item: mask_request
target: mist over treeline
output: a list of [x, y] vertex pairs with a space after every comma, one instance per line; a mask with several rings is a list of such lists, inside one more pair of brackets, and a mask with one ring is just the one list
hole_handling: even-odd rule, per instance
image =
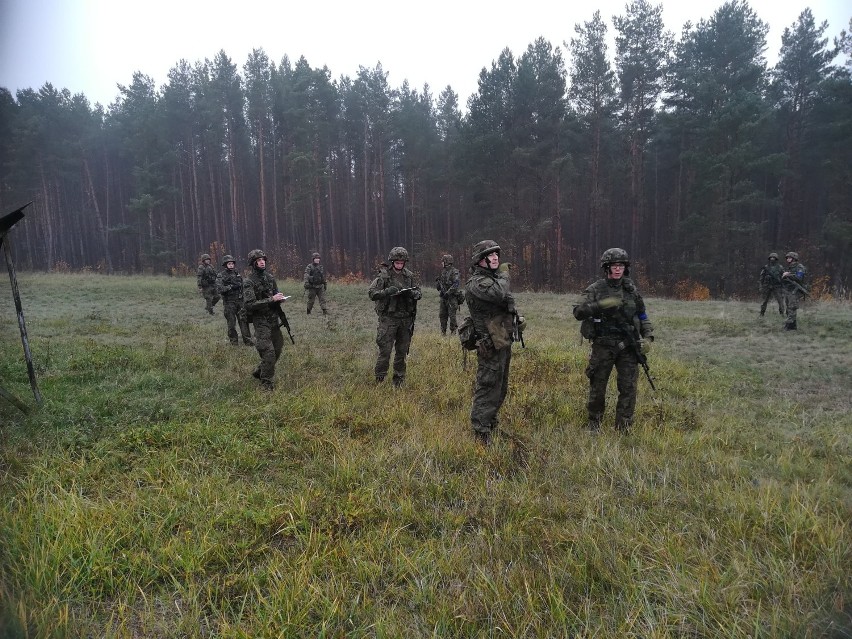
[[437, 273], [444, 252], [466, 266], [471, 245], [482, 238], [495, 239], [514, 268], [515, 287], [542, 290], [575, 290], [597, 274], [599, 254], [612, 245], [627, 249], [633, 261], [633, 273], [651, 293], [664, 295], [678, 288], [704, 288], [716, 295], [752, 294], [768, 252], [795, 250], [827, 291], [846, 298], [850, 281], [852, 238], [852, 39], [846, 31], [834, 36], [806, 8], [785, 31], [774, 68], [765, 62], [767, 25], [741, 0], [724, 3], [709, 17], [674, 34], [664, 28], [661, 7], [639, 0], [608, 22], [597, 12], [556, 44], [538, 38], [518, 55], [506, 48], [480, 72], [477, 92], [462, 106], [454, 89], [390, 87], [382, 64], [334, 79], [329, 68], [312, 68], [306, 59], [273, 61], [258, 48], [239, 66], [223, 51], [204, 61], [176, 63], [162, 87], [138, 71], [107, 108], [50, 85], [11, 93], [0, 87], [0, 215], [33, 200], [11, 235], [16, 263], [20, 269], [176, 274], [193, 272], [200, 253], [234, 254], [242, 267], [249, 249], [265, 248], [278, 274], [298, 276], [316, 249], [332, 276], [368, 277], [393, 246], [406, 246], [424, 279]]

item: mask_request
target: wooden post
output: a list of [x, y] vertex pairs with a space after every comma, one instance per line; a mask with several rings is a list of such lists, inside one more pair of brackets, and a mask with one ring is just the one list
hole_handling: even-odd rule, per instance
[[[26, 359], [29, 377], [32, 390], [37, 404], [42, 405], [42, 399], [38, 387], [28, 340], [21, 301], [16, 278], [14, 266], [11, 256], [8, 239], [4, 228], [2, 234], [0, 234], [0, 244], [3, 248], [10, 279], [24, 351]], [[8, 221], [12, 224], [23, 216], [22, 211], [22, 207], [6, 218], [13, 218]]]

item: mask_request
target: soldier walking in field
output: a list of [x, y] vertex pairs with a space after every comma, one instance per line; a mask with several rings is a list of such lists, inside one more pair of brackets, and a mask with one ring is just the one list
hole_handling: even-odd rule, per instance
[[374, 301], [378, 321], [376, 342], [378, 347], [378, 353], [375, 369], [375, 379], [377, 383], [384, 381], [389, 369], [391, 351], [395, 349], [393, 364], [393, 384], [396, 388], [402, 385], [406, 374], [406, 358], [408, 354], [413, 333], [417, 309], [417, 301], [421, 299], [422, 295], [418, 279], [412, 271], [406, 267], [409, 257], [407, 250], [402, 247], [395, 247], [389, 253], [387, 263], [382, 263], [377, 277], [372, 281], [368, 293], [369, 299]]
[[246, 312], [255, 329], [255, 345], [260, 357], [260, 362], [252, 374], [255, 378], [259, 379], [263, 389], [270, 391], [274, 389], [274, 377], [276, 364], [282, 351], [284, 342], [279, 319], [282, 310], [280, 304], [284, 302], [284, 296], [278, 289], [275, 279], [267, 270], [267, 255], [260, 249], [254, 249], [248, 255], [248, 262], [252, 269], [251, 274], [244, 280], [244, 299]]
[[210, 254], [201, 254], [200, 263], [197, 270], [197, 283], [198, 289], [205, 300], [205, 309], [209, 314], [213, 315], [213, 308], [220, 298], [216, 290], [216, 286], [217, 274], [215, 269], [211, 264], [211, 259]]
[[311, 314], [315, 299], [318, 299], [323, 315], [328, 315], [326, 297], [327, 282], [324, 271], [324, 267], [321, 263], [321, 255], [315, 251], [312, 255], [312, 261], [305, 268], [303, 280], [305, 289], [307, 296], [307, 314]]
[[471, 259], [471, 275], [465, 286], [465, 298], [477, 338], [477, 371], [470, 416], [474, 436], [480, 444], [487, 446], [498, 426], [498, 412], [507, 396], [512, 342], [525, 329], [525, 321], [517, 311], [507, 272], [500, 269], [500, 246], [492, 240], [482, 240], [473, 247]]
[[786, 318], [783, 330], [797, 330], [797, 311], [801, 301], [808, 292], [804, 285], [807, 269], [799, 260], [798, 252], [791, 251], [786, 254], [785, 258], [787, 265], [782, 277], [784, 296], [786, 307]]
[[762, 303], [760, 307], [760, 317], [764, 316], [770, 297], [774, 297], [778, 305], [779, 314], [784, 315], [784, 303], [782, 287], [782, 276], [784, 269], [778, 260], [778, 254], [774, 252], [769, 254], [767, 264], [763, 266], [760, 272], [759, 281], [760, 292], [763, 297]]
[[241, 274], [236, 270], [234, 258], [230, 255], [224, 255], [222, 263], [224, 269], [217, 275], [216, 289], [223, 301], [223, 310], [227, 325], [227, 335], [232, 345], [238, 345], [238, 337], [235, 325], [239, 324], [240, 331], [244, 345], [254, 345], [251, 335], [244, 306], [243, 289], [243, 280]]
[[457, 314], [459, 305], [464, 301], [464, 293], [461, 288], [459, 270], [453, 266], [453, 257], [446, 253], [442, 258], [442, 271], [436, 278], [436, 287], [439, 293], [440, 300], [439, 307], [439, 318], [442, 336], [447, 334], [448, 322], [451, 335], [457, 332]]
[[591, 341], [591, 353], [586, 372], [590, 385], [587, 407], [588, 413], [587, 429], [593, 432], [599, 431], [605, 408], [606, 387], [613, 368], [616, 368], [618, 396], [615, 423], [617, 431], [626, 432], [632, 425], [636, 400], [638, 375], [639, 353], [646, 354], [653, 339], [653, 327], [647, 315], [644, 301], [632, 280], [628, 278], [630, 263], [627, 252], [619, 248], [605, 250], [600, 260], [605, 277], [596, 281], [586, 288], [579, 303], [572, 311], [576, 319], [581, 321], [581, 335]]

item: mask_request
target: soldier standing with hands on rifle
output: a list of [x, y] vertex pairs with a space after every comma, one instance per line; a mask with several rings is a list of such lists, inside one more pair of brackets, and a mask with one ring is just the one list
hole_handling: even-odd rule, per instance
[[393, 362], [393, 385], [398, 388], [402, 385], [406, 372], [406, 360], [413, 335], [417, 309], [417, 301], [423, 296], [415, 274], [406, 267], [410, 255], [404, 247], [395, 247], [389, 253], [387, 263], [382, 263], [378, 275], [372, 282], [368, 291], [369, 298], [374, 301], [378, 321], [376, 342], [378, 347], [378, 353], [375, 369], [375, 379], [377, 383], [383, 382], [389, 369], [391, 352], [395, 347], [395, 354]]
[[227, 325], [227, 335], [232, 345], [238, 345], [238, 338], [236, 327], [238, 322], [244, 345], [254, 345], [254, 341], [252, 340], [244, 306], [243, 293], [243, 282], [241, 274], [236, 270], [234, 258], [230, 255], [224, 255], [222, 263], [225, 268], [217, 274], [216, 289], [223, 301], [224, 314]]
[[632, 280], [628, 278], [630, 263], [627, 252], [619, 248], [611, 248], [604, 252], [599, 261], [606, 276], [585, 288], [580, 303], [573, 308], [574, 317], [581, 322], [581, 335], [592, 342], [590, 358], [585, 372], [590, 382], [587, 430], [594, 432], [599, 431], [605, 408], [606, 387], [613, 368], [617, 371], [618, 395], [615, 426], [618, 431], [627, 432], [632, 425], [637, 393], [638, 367], [641, 362], [653, 389], [653, 382], [648, 371], [646, 356], [653, 338], [653, 327], [647, 315], [644, 301]]
[[760, 273], [759, 282], [760, 292], [763, 297], [762, 303], [760, 307], [760, 317], [764, 316], [770, 297], [774, 297], [777, 303], [780, 315], [784, 315], [784, 302], [782, 288], [782, 274], [784, 269], [778, 261], [778, 254], [774, 252], [769, 254], [767, 264], [761, 269]]
[[286, 298], [278, 289], [274, 277], [266, 271], [267, 257], [262, 249], [254, 249], [248, 253], [248, 260], [253, 272], [244, 280], [244, 299], [246, 312], [255, 329], [255, 345], [260, 357], [260, 362], [251, 375], [260, 380], [261, 386], [264, 390], [272, 391], [276, 364], [282, 351], [284, 342], [279, 319], [284, 312], [280, 305]]
[[307, 297], [307, 304], [306, 313], [310, 315], [316, 298], [318, 299], [323, 315], [328, 315], [327, 307], [326, 294], [327, 284], [320, 254], [316, 252], [314, 252], [310, 263], [305, 268], [303, 279], [303, 284]]
[[201, 255], [200, 262], [197, 271], [197, 286], [199, 291], [205, 300], [205, 310], [212, 315], [214, 314], [213, 308], [220, 299], [216, 289], [217, 275], [215, 268], [211, 264], [211, 256], [205, 253]]
[[439, 292], [440, 301], [439, 306], [439, 319], [442, 335], [446, 335], [449, 322], [450, 333], [455, 334], [457, 330], [457, 312], [460, 303], [464, 301], [464, 294], [460, 287], [460, 274], [458, 269], [453, 266], [453, 257], [446, 253], [442, 258], [443, 269], [436, 279], [436, 287]]
[[782, 275], [783, 286], [786, 306], [786, 318], [783, 330], [797, 330], [797, 312], [800, 302], [810, 291], [803, 285], [807, 271], [806, 267], [800, 262], [798, 253], [794, 251], [786, 252], [785, 258], [787, 266]]

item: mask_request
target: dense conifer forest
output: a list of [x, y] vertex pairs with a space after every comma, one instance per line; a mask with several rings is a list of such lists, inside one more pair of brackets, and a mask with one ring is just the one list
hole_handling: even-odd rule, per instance
[[597, 11], [557, 44], [539, 38], [518, 55], [505, 48], [479, 72], [478, 90], [462, 105], [454, 89], [391, 87], [381, 63], [335, 79], [328, 68], [313, 68], [306, 59], [273, 61], [258, 48], [240, 66], [223, 50], [203, 61], [175, 63], [163, 87], [139, 71], [107, 107], [53, 86], [0, 93], [0, 209], [4, 213], [32, 200], [12, 239], [19, 269], [178, 274], [193, 272], [199, 253], [246, 255], [251, 248], [264, 247], [279, 273], [296, 276], [316, 249], [333, 276], [368, 277], [393, 245], [409, 247], [416, 268], [431, 278], [440, 267], [440, 254], [450, 252], [462, 263], [472, 243], [487, 236], [498, 241], [516, 269], [517, 286], [541, 290], [571, 290], [596, 274], [598, 256], [608, 246], [623, 246], [635, 260], [634, 273], [650, 293], [754, 294], [759, 270], [769, 251], [797, 250], [823, 293], [848, 298], [852, 242], [852, 39], [846, 31], [834, 34], [807, 9], [785, 30], [775, 66], [767, 64], [766, 25], [744, 0], [726, 1], [709, 17], [674, 34], [664, 28], [661, 5], [635, 0], [610, 21]]

